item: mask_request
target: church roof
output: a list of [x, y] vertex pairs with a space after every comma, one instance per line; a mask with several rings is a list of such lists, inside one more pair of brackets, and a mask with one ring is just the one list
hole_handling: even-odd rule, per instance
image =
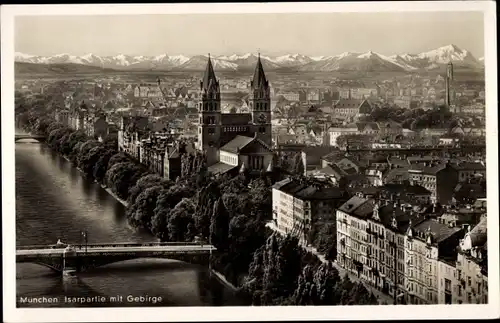
[[261, 60], [260, 58], [260, 54], [259, 54], [256, 67], [255, 69], [253, 78], [252, 83], [252, 87], [256, 88], [259, 87], [266, 87], [268, 86], [268, 82], [265, 75]]
[[236, 153], [247, 145], [255, 139], [256, 138], [243, 136], [238, 135], [232, 140], [222, 147], [221, 146], [220, 150], [229, 152], [233, 153]]
[[228, 172], [237, 167], [237, 166], [226, 164], [222, 162], [219, 162], [215, 164], [208, 167], [208, 172], [214, 174], [224, 174]]
[[217, 80], [215, 74], [211, 60], [209, 55], [207, 65], [205, 70], [202, 82], [202, 89], [207, 90], [210, 88], [211, 83], [216, 84], [217, 84]]

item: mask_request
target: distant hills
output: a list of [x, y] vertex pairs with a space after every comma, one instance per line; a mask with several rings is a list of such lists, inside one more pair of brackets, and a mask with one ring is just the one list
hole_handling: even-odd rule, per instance
[[41, 64], [19, 62], [15, 62], [15, 75], [24, 74], [55, 74], [53, 75], [61, 74], [77, 74], [100, 73], [108, 71], [115, 71], [111, 69], [85, 65], [80, 64], [68, 63]]
[[[346, 52], [335, 56], [327, 56], [311, 57], [299, 54], [291, 54], [273, 57], [269, 56], [260, 56], [265, 70], [293, 70], [306, 72], [333, 71], [397, 72], [441, 69], [450, 61], [458, 68], [477, 70], [484, 68], [484, 58], [476, 59], [469, 51], [461, 49], [454, 45], [448, 45], [430, 51], [417, 54], [404, 54], [388, 56], [370, 51], [363, 53]], [[16, 52], [15, 57], [15, 62], [47, 65], [62, 64], [83, 65], [89, 67], [128, 71], [137, 70], [188, 71], [201, 71], [206, 67], [207, 55], [198, 55], [190, 57], [182, 55], [170, 56], [166, 54], [155, 56], [131, 56], [122, 54], [114, 56], [99, 56], [92, 54], [77, 56], [66, 54], [60, 54], [52, 56], [37, 56]], [[257, 59], [257, 55], [249, 53], [244, 55], [216, 56], [211, 57], [215, 70], [224, 71], [233, 71], [254, 69]]]

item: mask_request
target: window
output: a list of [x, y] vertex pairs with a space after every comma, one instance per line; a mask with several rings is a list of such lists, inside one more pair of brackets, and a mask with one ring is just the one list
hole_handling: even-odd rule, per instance
[[451, 281], [449, 279], [445, 279], [445, 289], [446, 291], [450, 291], [451, 293]]

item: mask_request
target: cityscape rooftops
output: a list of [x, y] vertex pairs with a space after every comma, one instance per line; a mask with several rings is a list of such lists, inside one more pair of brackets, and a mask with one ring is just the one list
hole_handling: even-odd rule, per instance
[[380, 189], [388, 192], [389, 193], [397, 193], [399, 194], [403, 193], [415, 195], [431, 195], [431, 192], [422, 186], [418, 185], [403, 184], [397, 183], [388, 183], [381, 187]]

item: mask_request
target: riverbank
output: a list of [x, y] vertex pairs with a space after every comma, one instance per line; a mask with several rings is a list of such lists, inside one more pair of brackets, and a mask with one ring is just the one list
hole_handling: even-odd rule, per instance
[[211, 268], [211, 272], [217, 277], [219, 281], [225, 285], [225, 286], [229, 288], [234, 292], [235, 292], [239, 289], [238, 288], [229, 282], [225, 277], [225, 276], [218, 272], [212, 269]]
[[[212, 269], [210, 269], [212, 273], [216, 276], [218, 280], [222, 283], [228, 288], [235, 292], [239, 289], [238, 288], [229, 282], [224, 275]], [[108, 194], [114, 198], [124, 206], [127, 207], [129, 206], [128, 202], [122, 199], [115, 194], [110, 188], [105, 185], [94, 180], [94, 182], [100, 185]], [[62, 157], [66, 160], [71, 163], [71, 160], [66, 156], [62, 155]], [[76, 167], [79, 172], [83, 174], [84, 174], [83, 170], [79, 167]]]
[[96, 181], [101, 187], [119, 202], [126, 207], [128, 207], [129, 203], [124, 200], [120, 198], [109, 188], [103, 184], [99, 183]]

